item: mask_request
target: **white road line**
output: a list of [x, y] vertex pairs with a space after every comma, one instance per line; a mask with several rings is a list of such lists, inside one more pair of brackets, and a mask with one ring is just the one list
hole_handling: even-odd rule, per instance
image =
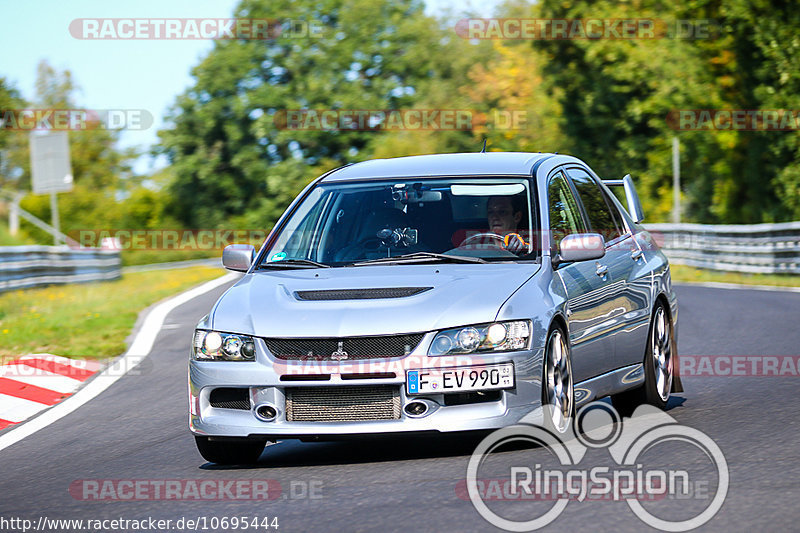
[[14, 364], [0, 366], [0, 376], [12, 380], [62, 393], [71, 393], [78, 389], [82, 382], [78, 380], [65, 376], [22, 364]]
[[[101, 372], [76, 393], [33, 419], [0, 436], [0, 451], [16, 443], [67, 415], [97, 396], [141, 362], [149, 353], [168, 313], [185, 303], [239, 277], [239, 274], [230, 273], [174, 297], [156, 306], [149, 312], [129, 349], [117, 362]], [[119, 372], [119, 368], [123, 368], [125, 372]]]
[[36, 414], [49, 406], [45, 404], [4, 394], [0, 394], [0, 418], [12, 422], [20, 422]]

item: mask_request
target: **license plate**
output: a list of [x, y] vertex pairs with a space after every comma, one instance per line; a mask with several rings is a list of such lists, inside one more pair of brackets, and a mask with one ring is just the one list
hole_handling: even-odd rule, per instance
[[441, 393], [486, 390], [512, 388], [514, 384], [514, 372], [512, 363], [491, 365], [432, 369], [411, 370], [407, 372], [407, 394]]

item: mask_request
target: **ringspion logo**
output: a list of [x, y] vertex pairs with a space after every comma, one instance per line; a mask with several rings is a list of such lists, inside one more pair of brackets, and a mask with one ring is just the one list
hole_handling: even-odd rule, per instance
[[[592, 402], [579, 410], [564, 434], [557, 434], [535, 423], [537, 415], [549, 418], [548, 405], [524, 417], [520, 424], [499, 429], [482, 440], [469, 459], [465, 483], [456, 483], [456, 495], [470, 500], [482, 518], [494, 526], [507, 531], [534, 531], [553, 523], [571, 502], [604, 501], [624, 502], [642, 522], [654, 528], [670, 532], [689, 531], [709, 522], [721, 508], [727, 495], [730, 477], [726, 459], [718, 445], [705, 433], [679, 423], [665, 412], [648, 405], [639, 406], [631, 417], [624, 420], [612, 406], [604, 402]], [[584, 465], [587, 452], [606, 449], [612, 460], [610, 465], [595, 463]], [[526, 445], [532, 451], [528, 454], [517, 453], [514, 461], [499, 459], [498, 454], [504, 447]], [[684, 459], [682, 463], [663, 460], [664, 449]], [[665, 517], [665, 510], [680, 510]]]

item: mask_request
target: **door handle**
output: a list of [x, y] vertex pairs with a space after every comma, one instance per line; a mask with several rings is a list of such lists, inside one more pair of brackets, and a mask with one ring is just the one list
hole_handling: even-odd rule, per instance
[[643, 257], [643, 251], [640, 249], [636, 249], [638, 250], [634, 250], [631, 254], [631, 258], [635, 261]]
[[608, 271], [608, 267], [605, 265], [598, 264], [596, 270], [596, 275], [601, 276], [599, 277], [604, 277], [607, 275]]

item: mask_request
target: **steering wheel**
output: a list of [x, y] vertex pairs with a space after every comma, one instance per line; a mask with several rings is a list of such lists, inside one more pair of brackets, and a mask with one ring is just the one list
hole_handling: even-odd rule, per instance
[[[498, 241], [496, 245], [497, 247], [505, 249], [505, 244], [504, 237], [495, 233], [485, 232], [487, 233], [479, 233], [466, 238], [459, 246], [460, 247], [467, 246], [471, 242], [480, 238], [489, 238]], [[493, 245], [496, 243], [490, 243]]]

